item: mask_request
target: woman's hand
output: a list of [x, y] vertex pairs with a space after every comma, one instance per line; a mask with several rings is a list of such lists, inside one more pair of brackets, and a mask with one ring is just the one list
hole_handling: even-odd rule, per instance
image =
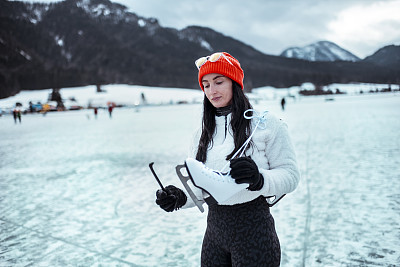
[[240, 157], [230, 161], [230, 169], [231, 167], [230, 175], [234, 178], [236, 183], [240, 184], [244, 183], [248, 183], [250, 184], [248, 188], [251, 191], [258, 191], [263, 187], [264, 183], [264, 178], [259, 172], [258, 168], [255, 162], [249, 157]]
[[156, 193], [156, 204], [160, 206], [162, 209], [168, 212], [173, 212], [171, 211], [177, 210], [186, 204], [187, 198], [187, 197], [184, 192], [180, 189], [172, 185], [165, 186], [165, 190], [159, 189]]

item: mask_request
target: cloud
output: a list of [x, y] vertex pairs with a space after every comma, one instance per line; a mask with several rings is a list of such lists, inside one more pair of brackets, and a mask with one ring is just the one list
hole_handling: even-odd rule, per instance
[[400, 1], [390, 1], [370, 3], [367, 0], [367, 4], [359, 4], [355, 6], [352, 6], [344, 10], [337, 15], [337, 18], [329, 23], [328, 27], [330, 31], [326, 35], [326, 39], [331, 39], [340, 44], [347, 47], [351, 50], [356, 50], [363, 56], [369, 55], [375, 52], [377, 48], [387, 44], [400, 42], [400, 21], [399, 17], [400, 11]]

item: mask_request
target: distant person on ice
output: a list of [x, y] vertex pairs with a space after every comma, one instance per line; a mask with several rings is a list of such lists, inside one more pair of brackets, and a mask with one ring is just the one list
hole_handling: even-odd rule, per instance
[[284, 96], [281, 100], [281, 107], [283, 111], [285, 110], [285, 106], [286, 102]]
[[[221, 170], [226, 165], [230, 167], [229, 178], [240, 185], [244, 184], [249, 185], [222, 203], [209, 205], [206, 231], [203, 240], [201, 255], [201, 266], [279, 266], [281, 257], [280, 243], [275, 228], [274, 221], [269, 208], [286, 194], [293, 191], [297, 187], [299, 180], [299, 174], [295, 154], [288, 132], [287, 125], [270, 113], [265, 113], [265, 127], [257, 128], [256, 124], [258, 119], [255, 112], [249, 111], [254, 116], [245, 118], [244, 115], [252, 106], [243, 91], [243, 82], [244, 74], [239, 61], [225, 51], [197, 59], [196, 64], [199, 71], [198, 76], [198, 82], [204, 93], [202, 126], [194, 138], [192, 151], [190, 156], [213, 170]], [[164, 190], [160, 189], [156, 193], [156, 203], [167, 212], [195, 206], [192, 198], [179, 188], [169, 184]], [[236, 152], [241, 150], [242, 146], [247, 140], [251, 140], [250, 145], [244, 148], [244, 156], [235, 157]], [[205, 199], [206, 195], [205, 191], [193, 186], [193, 190], [199, 197]], [[273, 202], [268, 202], [266, 198], [273, 196], [277, 197]]]
[[13, 116], [15, 124], [17, 123], [17, 110], [15, 109], [13, 109]]
[[112, 117], [112, 115], [113, 107], [114, 106], [110, 105], [108, 106], [109, 116], [111, 119]]
[[17, 108], [16, 107], [13, 111], [13, 116], [15, 124], [16, 124], [18, 119], [19, 123], [21, 123], [21, 110]]

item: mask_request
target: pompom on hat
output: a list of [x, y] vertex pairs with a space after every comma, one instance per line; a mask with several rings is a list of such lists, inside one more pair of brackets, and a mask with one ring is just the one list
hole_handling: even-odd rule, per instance
[[[199, 70], [198, 77], [200, 87], [204, 92], [204, 86], [203, 88], [202, 80], [203, 76], [212, 73], [216, 73], [221, 74], [231, 79], [239, 84], [243, 91], [244, 85], [243, 87], [244, 74], [243, 70], [240, 65], [239, 61], [228, 53], [224, 52], [215, 53], [209, 57], [201, 58], [206, 61], [199, 67], [198, 65]], [[213, 61], [208, 58], [215, 56], [213, 55], [217, 55], [217, 60]], [[196, 62], [196, 66], [198, 64], [199, 58]], [[217, 54], [221, 54], [218, 58]]]

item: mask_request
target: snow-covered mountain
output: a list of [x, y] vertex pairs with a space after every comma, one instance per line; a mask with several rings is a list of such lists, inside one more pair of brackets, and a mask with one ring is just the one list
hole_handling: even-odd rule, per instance
[[351, 61], [355, 62], [361, 59], [350, 52], [342, 48], [336, 44], [332, 42], [326, 41], [320, 41], [303, 47], [292, 47], [285, 50], [281, 53], [281, 57], [282, 56], [290, 58], [295, 58], [302, 59], [310, 61]]

